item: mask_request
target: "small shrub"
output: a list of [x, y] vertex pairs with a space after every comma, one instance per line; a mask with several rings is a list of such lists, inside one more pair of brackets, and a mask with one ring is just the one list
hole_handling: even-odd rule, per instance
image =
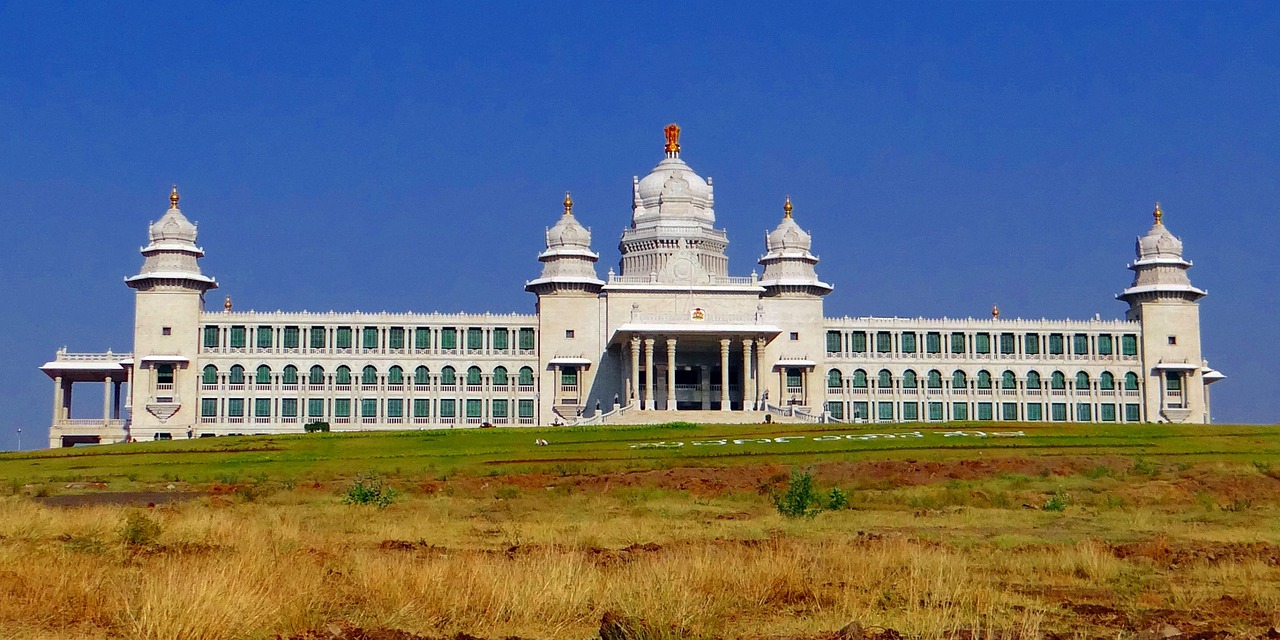
[[513, 499], [519, 496], [519, 489], [514, 486], [506, 485], [499, 488], [495, 491], [495, 498], [501, 500], [508, 500]]
[[673, 421], [671, 422], [663, 423], [655, 426], [656, 428], [673, 429], [681, 429], [698, 428], [697, 424], [684, 421]]
[[1060, 512], [1064, 511], [1071, 501], [1070, 495], [1061, 490], [1056, 490], [1044, 504], [1043, 509], [1047, 511]]
[[384, 508], [390, 505], [395, 499], [397, 494], [393, 488], [386, 486], [382, 478], [373, 472], [358, 474], [349, 487], [343, 499], [343, 504], [356, 505], [371, 505]]
[[1157, 474], [1159, 470], [1155, 464], [1148, 460], [1142, 459], [1135, 459], [1134, 463], [1130, 470], [1134, 475], [1141, 475], [1149, 477], [1153, 477]]
[[134, 548], [150, 547], [155, 545], [161, 533], [162, 528], [159, 522], [141, 511], [132, 511], [127, 514], [119, 532], [122, 541], [126, 546]]
[[775, 506], [780, 514], [788, 518], [815, 517], [822, 509], [822, 498], [815, 485], [812, 472], [808, 470], [802, 471], [797, 470], [792, 472], [789, 482], [785, 491], [774, 494], [773, 499]]
[[306, 433], [311, 433], [320, 432], [325, 433], [330, 432], [330, 424], [324, 421], [313, 421], [315, 422], [310, 422], [304, 425], [304, 429]]
[[825, 508], [829, 510], [841, 510], [849, 507], [849, 499], [848, 494], [838, 487], [832, 488], [827, 496]]

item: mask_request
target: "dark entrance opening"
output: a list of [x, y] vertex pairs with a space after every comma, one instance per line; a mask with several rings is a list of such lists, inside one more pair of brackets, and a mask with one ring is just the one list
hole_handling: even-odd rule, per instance
[[61, 437], [61, 447], [71, 447], [82, 444], [100, 444], [101, 440], [100, 436], [94, 435], [66, 435]]

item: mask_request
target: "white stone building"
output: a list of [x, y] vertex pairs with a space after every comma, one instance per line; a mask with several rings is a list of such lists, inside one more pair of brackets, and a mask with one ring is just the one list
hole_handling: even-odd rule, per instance
[[[218, 284], [200, 271], [196, 229], [179, 208], [176, 186], [167, 212], [151, 226], [141, 271], [125, 281], [137, 293], [132, 353], [59, 353], [41, 369], [55, 381], [50, 445], [239, 434], [300, 432], [308, 422], [326, 422], [336, 431], [676, 420], [753, 422], [765, 419], [895, 422], [953, 421], [1210, 422], [1208, 385], [1222, 377], [1201, 358], [1198, 301], [1206, 293], [1190, 284], [1180, 241], [1165, 228], [1158, 205], [1153, 226], [1138, 241], [1133, 284], [1116, 297], [1130, 305], [1124, 320], [1036, 320], [1012, 319], [943, 319], [824, 316], [823, 297], [833, 289], [816, 274], [811, 238], [795, 220], [788, 197], [778, 227], [767, 236], [758, 274], [730, 276], [726, 231], [715, 227], [713, 182], [699, 176], [680, 158], [679, 127], [666, 128], [665, 158], [642, 179], [633, 179], [631, 224], [622, 232], [620, 269], [599, 276], [591, 233], [576, 220], [567, 194], [561, 218], [546, 232], [540, 275], [524, 285], [537, 299], [536, 314], [264, 313], [205, 308], [205, 294]], [[70, 416], [73, 382], [105, 381], [102, 418]]]

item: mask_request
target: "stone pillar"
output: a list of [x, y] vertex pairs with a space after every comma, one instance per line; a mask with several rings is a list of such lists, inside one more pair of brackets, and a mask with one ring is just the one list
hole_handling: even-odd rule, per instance
[[628, 395], [624, 403], [628, 405], [639, 401], [640, 349], [641, 341], [639, 337], [633, 337], [630, 341], [630, 356], [629, 389], [626, 390]]
[[654, 355], [655, 339], [651, 338], [644, 339], [645, 363], [645, 389], [642, 401], [642, 409], [649, 410], [656, 409], [654, 394]]
[[710, 367], [705, 365], [700, 365], [699, 390], [699, 395], [701, 399], [701, 410], [709, 410], [710, 406], [710, 387], [711, 383], [709, 377]]
[[731, 340], [726, 338], [720, 340], [721, 380], [721, 411], [730, 411], [729, 380], [729, 349]]
[[104, 382], [103, 407], [103, 411], [102, 415], [104, 424], [111, 419], [111, 393], [113, 385], [113, 377], [107, 376]]
[[112, 419], [121, 420], [121, 390], [122, 382], [116, 381], [113, 386], [113, 394]]
[[71, 410], [72, 404], [73, 381], [69, 379], [62, 379], [62, 402], [60, 414], [62, 420], [72, 419], [72, 414]]
[[749, 390], [752, 386], [754, 379], [752, 368], [752, 347], [754, 343], [753, 339], [749, 338], [743, 338], [741, 342], [743, 347], [743, 376], [741, 390], [743, 410], [755, 410], [755, 400], [753, 395], [749, 395]]
[[755, 375], [753, 379], [753, 395], [756, 400], [758, 410], [765, 410], [764, 402], [761, 396], [761, 381], [765, 371], [763, 364], [765, 353], [766, 340], [763, 338], [756, 338], [756, 347], [755, 354], [756, 366]]
[[667, 369], [667, 397], [665, 409], [673, 412], [676, 408], [676, 398], [675, 375], [676, 366], [675, 359], [675, 351], [677, 340], [669, 337], [666, 341]]
[[61, 376], [54, 377], [54, 395], [52, 421], [55, 425], [60, 422], [62, 418], [63, 396], [63, 380]]

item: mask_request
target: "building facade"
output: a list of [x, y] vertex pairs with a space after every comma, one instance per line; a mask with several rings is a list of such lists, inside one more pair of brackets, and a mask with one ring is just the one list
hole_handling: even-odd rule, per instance
[[[228, 297], [220, 308], [206, 309], [206, 297], [218, 284], [200, 270], [196, 226], [183, 215], [175, 186], [169, 209], [151, 226], [140, 272], [125, 279], [137, 299], [131, 353], [59, 353], [41, 369], [55, 381], [50, 445], [256, 433], [299, 433], [307, 423], [326, 422], [335, 430], [447, 428], [464, 426], [622, 423], [689, 418], [732, 422], [761, 421], [767, 414], [789, 420], [878, 422], [993, 421], [1160, 422], [1209, 423], [1209, 385], [1224, 376], [1208, 367], [1201, 354], [1198, 302], [1206, 293], [1190, 284], [1180, 240], [1167, 231], [1158, 205], [1151, 228], [1138, 239], [1133, 282], [1116, 297], [1130, 306], [1123, 320], [1032, 320], [999, 318], [947, 319], [824, 316], [823, 298], [834, 288], [818, 277], [811, 236], [798, 225], [787, 197], [779, 225], [767, 235], [758, 270], [746, 276], [729, 275], [727, 231], [715, 227], [713, 182], [696, 174], [680, 157], [679, 127], [666, 127], [665, 157], [644, 178], [632, 178], [632, 219], [620, 237], [620, 266], [600, 276], [590, 231], [576, 219], [569, 195], [538, 256], [542, 272], [524, 285], [537, 299], [535, 314], [301, 313], [235, 311]], [[75, 382], [105, 382], [102, 418], [71, 416], [71, 391]]]

